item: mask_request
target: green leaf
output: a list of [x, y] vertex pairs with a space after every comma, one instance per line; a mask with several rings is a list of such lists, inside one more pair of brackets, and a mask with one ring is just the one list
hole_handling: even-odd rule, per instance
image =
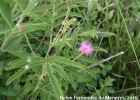
[[70, 11], [69, 16], [74, 17], [78, 17], [83, 18], [83, 16], [79, 13], [75, 12], [71, 12]]
[[99, 35], [97, 36], [101, 38], [104, 37], [117, 36], [113, 33], [109, 32], [98, 32], [100, 33], [96, 35]]
[[76, 91], [77, 86], [76, 85], [75, 80], [74, 82], [73, 77], [71, 77], [70, 81], [72, 88]]
[[113, 88], [112, 87], [108, 87], [107, 90], [109, 93], [114, 93], [115, 92]]
[[8, 85], [16, 79], [20, 77], [20, 76], [26, 72], [26, 70], [25, 69], [21, 69], [16, 72], [6, 81], [6, 85]]
[[75, 76], [76, 78], [77, 76], [77, 80], [80, 82], [84, 82], [86, 80], [84, 79], [88, 79], [85, 77], [88, 77], [84, 74], [82, 73], [84, 72], [80, 72], [79, 74], [78, 70], [77, 70], [73, 67], [65, 67], [66, 70], [69, 71], [70, 74]]
[[0, 0], [0, 12], [5, 21], [6, 21], [11, 29], [14, 27], [14, 24], [12, 20], [11, 12], [7, 6], [5, 1], [4, 0]]
[[92, 76], [96, 81], [97, 77], [97, 76], [95, 71], [91, 71], [93, 70], [87, 68], [85, 71], [88, 75]]
[[107, 66], [102, 69], [105, 70], [107, 72], [109, 72], [112, 68], [112, 66], [110, 65], [105, 65]]
[[112, 75], [116, 76], [114, 77], [123, 78], [128, 78], [124, 76], [118, 74], [112, 73]]
[[46, 61], [46, 63], [52, 63], [57, 61], [56, 56], [53, 56], [49, 57], [45, 59]]
[[[23, 50], [13, 49], [9, 49], [5, 50], [5, 51], [10, 53], [18, 57], [23, 58], [30, 56], [30, 54]], [[15, 53], [15, 51], [16, 51], [16, 52]]]
[[38, 90], [35, 91], [32, 96], [30, 100], [36, 100], [37, 97], [40, 92], [39, 88]]
[[98, 46], [93, 46], [94, 50], [97, 51], [101, 51], [107, 53], [108, 53], [108, 51]]
[[101, 78], [99, 78], [99, 83], [100, 87], [103, 87], [104, 85], [104, 80]]
[[26, 82], [24, 86], [21, 91], [21, 94], [24, 95], [29, 93], [34, 87], [30, 82]]
[[69, 78], [65, 71], [64, 70], [63, 66], [61, 66], [57, 64], [53, 64], [53, 67], [58, 73], [61, 77], [68, 81], [69, 79]]
[[[9, 40], [11, 41], [6, 42], [6, 44], [4, 48], [3, 47], [3, 51], [8, 52], [18, 57], [22, 57], [21, 58], [30, 56], [30, 54], [25, 51], [21, 49], [19, 49], [19, 45], [23, 37], [24, 36], [19, 35], [19, 36], [14, 37], [11, 39]], [[15, 53], [15, 51], [16, 51], [16, 52]]]
[[0, 77], [2, 74], [4, 66], [4, 62], [0, 61]]
[[19, 81], [20, 83], [20, 78], [18, 78], [14, 80], [12, 86], [13, 84], [13, 90], [17, 91], [15, 92], [20, 92], [20, 86]]
[[[31, 12], [32, 10], [35, 6], [35, 5], [37, 2], [36, 1], [38, 0], [29, 0], [29, 3], [25, 11], [27, 12]], [[24, 1], [25, 0], [23, 0], [23, 1]]]
[[[68, 9], [68, 6], [68, 5], [65, 3], [60, 3], [62, 4], [57, 4], [56, 9], [54, 10], [58, 11], [63, 10], [61, 9], [66, 10]], [[71, 5], [69, 5], [70, 8], [72, 9], [73, 8], [77, 8], [81, 6], [82, 5], [78, 5], [74, 4], [76, 5], [73, 4]]]
[[109, 13], [109, 19], [111, 19], [113, 17], [114, 11], [115, 10], [111, 10]]
[[105, 86], [112, 86], [114, 84], [112, 84], [114, 80], [115, 79], [111, 78], [108, 76], [105, 80]]
[[62, 20], [58, 20], [57, 22], [56, 20], [54, 24], [53, 22], [55, 28], [56, 27], [57, 27], [61, 25], [62, 24]]
[[87, 62], [93, 64], [100, 63], [100, 61], [98, 60], [93, 59], [95, 58], [91, 59], [87, 58], [86, 56], [80, 56], [78, 59], [84, 62]]
[[55, 10], [58, 11], [64, 9], [62, 10], [66, 10], [68, 7], [66, 3], [60, 3], [62, 4], [57, 4]]
[[48, 5], [43, 5], [35, 7], [32, 11], [35, 12], [42, 12], [48, 9], [52, 9], [53, 7], [53, 5], [51, 4], [46, 4]]
[[30, 0], [15, 0], [16, 2], [19, 6], [22, 11], [23, 12], [24, 12]]
[[91, 30], [84, 32], [78, 35], [81, 36], [89, 36], [93, 38], [95, 37], [98, 38], [98, 34], [97, 36], [98, 32], [94, 30]]
[[49, 79], [53, 87], [54, 91], [57, 96], [57, 98], [60, 98], [60, 96], [63, 96], [63, 93], [57, 79], [53, 73], [53, 70], [51, 65], [50, 64], [46, 64], [48, 65], [45, 65], [47, 73], [49, 77]]
[[21, 41], [23, 37], [24, 36], [19, 35], [21, 36], [17, 36], [10, 39], [10, 41], [6, 42], [6, 44], [4, 48], [3, 49], [3, 50], [7, 50], [10, 49], [8, 50], [17, 48]]
[[57, 17], [56, 15], [55, 20], [60, 18], [64, 18], [65, 17], [67, 13], [65, 12], [61, 12], [63, 13], [57, 14]]
[[2, 87], [0, 87], [0, 94], [7, 96], [16, 96], [18, 94], [12, 89], [6, 89]]
[[23, 13], [24, 11], [26, 13], [27, 12], [31, 12], [31, 11], [35, 6], [36, 0], [16, 0], [16, 2], [20, 7]]
[[53, 18], [53, 14], [50, 12], [45, 12], [45, 15], [50, 18]]
[[9, 70], [17, 68], [20, 68], [25, 65], [26, 65], [27, 61], [27, 59], [23, 58], [19, 58], [21, 59], [14, 60], [8, 63], [8, 65], [11, 67], [8, 67], [8, 71]]
[[[69, 16], [72, 17], [78, 17], [83, 18], [83, 16], [79, 13], [73, 12], [69, 12]], [[67, 12], [62, 12], [58, 14], [55, 18], [55, 20], [60, 18], [64, 18], [67, 14]]]
[[22, 68], [26, 65], [27, 65], [31, 68], [33, 68], [39, 66], [41, 66], [44, 62], [45, 64], [45, 60], [43, 58], [39, 57], [29, 57], [29, 58], [31, 61], [32, 62], [27, 62], [27, 60], [28, 58], [22, 58], [9, 62], [8, 65], [11, 66], [6, 69], [11, 70], [17, 68]]
[[0, 32], [0, 36], [1, 34], [5, 34], [11, 31], [9, 30], [1, 30]]
[[88, 12], [92, 12], [91, 11], [93, 7], [93, 1], [91, 0], [89, 0], [88, 5]]
[[91, 30], [84, 32], [78, 35], [81, 36], [91, 36], [92, 38], [97, 37], [97, 38], [100, 37], [100, 38], [105, 37], [114, 36], [112, 35], [117, 36], [113, 33], [109, 32], [101, 32], [94, 30]]
[[46, 23], [47, 25], [51, 26], [52, 24], [50, 21], [50, 19], [43, 17], [40, 16], [40, 15], [33, 13], [30, 12], [30, 13], [25, 14], [30, 17], [41, 21]]
[[24, 26], [26, 26], [26, 32], [28, 32], [38, 30], [43, 30], [49, 32], [47, 33], [51, 33], [51, 30], [48, 28], [47, 27], [48, 24], [44, 23], [40, 23], [28, 24], [28, 23]]
[[69, 58], [61, 57], [57, 57], [59, 56], [56, 57], [57, 61], [58, 62], [71, 66], [81, 69], [84, 69], [86, 67], [81, 64], [77, 62], [67, 59]]
[[29, 67], [29, 68], [33, 68], [37, 66], [41, 66], [45, 61], [43, 58], [39, 57], [35, 56], [37, 57], [29, 57], [30, 60], [31, 58], [31, 62], [27, 62], [27, 59], [29, 58], [21, 58], [10, 62], [7, 64], [11, 66], [7, 69], [9, 70], [17, 68], [22, 68], [26, 65], [30, 66]]

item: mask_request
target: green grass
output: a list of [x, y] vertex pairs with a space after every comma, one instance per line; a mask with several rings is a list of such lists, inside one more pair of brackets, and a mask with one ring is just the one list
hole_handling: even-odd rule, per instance
[[[140, 32], [139, 27], [139, 23], [136, 22], [136, 19], [138, 19], [137, 14], [135, 14], [134, 9], [137, 9], [137, 12], [139, 9], [137, 8], [138, 4], [135, 8], [131, 7], [131, 10], [128, 8], [130, 4], [134, 3], [136, 1], [129, 1], [132, 3], [128, 4], [126, 3], [127, 1], [123, 0], [125, 1], [120, 1], [119, 4], [120, 8], [119, 9], [116, 5], [115, 8], [115, 12], [113, 18], [110, 20], [106, 20], [106, 28], [108, 31], [112, 31], [115, 32], [116, 36], [115, 38], [110, 37], [108, 41], [108, 44], [104, 47], [108, 46], [110, 55], [114, 54], [114, 52], [118, 52], [123, 51], [125, 52], [124, 55], [110, 62], [113, 66], [113, 70], [110, 72], [117, 74], [118, 76], [114, 76], [116, 80], [114, 84], [114, 87], [116, 87], [116, 91], [117, 90], [115, 94], [120, 95], [120, 96], [133, 94], [139, 96], [139, 92], [138, 94], [139, 88], [139, 78], [138, 80], [139, 74], [139, 67], [140, 56], [140, 52], [138, 48], [139, 43], [140, 39], [139, 38]], [[106, 9], [106, 13], [113, 9]], [[119, 77], [120, 74], [122, 76], [124, 76], [124, 78]], [[135, 23], [134, 25], [131, 23]], [[116, 0], [117, 2], [119, 1], [117, 0]], [[121, 14], [122, 12], [122, 16]], [[124, 18], [124, 22], [123, 20]], [[136, 23], [136, 27], [135, 25]], [[124, 8], [125, 7], [127, 8]], [[128, 16], [130, 17], [127, 17]]]

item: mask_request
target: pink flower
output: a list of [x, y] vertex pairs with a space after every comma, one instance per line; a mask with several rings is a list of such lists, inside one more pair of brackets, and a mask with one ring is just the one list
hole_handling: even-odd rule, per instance
[[93, 54], [94, 49], [93, 48], [91, 43], [86, 42], [82, 42], [80, 45], [80, 48], [79, 46], [78, 51], [82, 52], [81, 53], [86, 55], [89, 56], [92, 54]]

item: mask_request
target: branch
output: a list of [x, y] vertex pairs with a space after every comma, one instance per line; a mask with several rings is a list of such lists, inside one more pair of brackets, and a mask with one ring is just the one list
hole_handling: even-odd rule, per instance
[[[99, 62], [102, 63], [106, 62], [114, 58], [123, 54], [125, 53], [123, 52], [121, 52], [117, 54], [109, 57]], [[99, 64], [94, 64], [90, 66], [87, 68], [91, 69]]]
[[[108, 61], [114, 58], [123, 54], [125, 53], [123, 52], [119, 52], [121, 53], [116, 54], [105, 59], [101, 61], [99, 62], [102, 63], [103, 63]], [[86, 68], [92, 69], [92, 68], [97, 66], [99, 64], [94, 64], [88, 67]], [[83, 71], [81, 70], [77, 71], [79, 72]]]

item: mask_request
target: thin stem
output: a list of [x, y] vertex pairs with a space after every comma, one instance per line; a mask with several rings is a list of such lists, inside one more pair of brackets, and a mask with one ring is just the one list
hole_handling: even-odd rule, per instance
[[120, 11], [121, 16], [123, 20], [123, 22], [125, 26], [126, 31], [130, 41], [131, 46], [133, 50], [137, 63], [139, 67], [140, 70], [140, 64], [135, 50], [134, 46], [132, 42], [132, 40], [130, 36], [130, 34], [128, 30], [127, 25], [126, 25], [124, 17], [120, 8], [118, 4], [118, 1], [116, 0], [114, 1], [117, 3], [119, 11]]
[[52, 44], [52, 37], [54, 26], [54, 22], [55, 12], [56, 14], [55, 9], [55, 4], [53, 4], [53, 14], [52, 23], [50, 36], [50, 44]]
[[82, 54], [81, 52], [73, 61], [74, 61], [79, 58]]
[[45, 36], [44, 34], [43, 38], [41, 42], [35, 51], [35, 54], [41, 46], [45, 38], [47, 33], [45, 33]]
[[43, 77], [45, 74], [45, 67], [46, 66], [42, 65], [42, 72], [41, 76], [40, 76], [36, 86], [33, 91], [29, 94], [28, 99], [29, 100], [33, 93], [38, 89], [39, 89], [39, 85], [40, 85], [43, 79]]
[[70, 10], [70, 8], [68, 4], [67, 13], [65, 18], [65, 22], [67, 20]]
[[[63, 31], [59, 37], [59, 35], [62, 30], [64, 26], [62, 24], [61, 26], [56, 36], [55, 35], [55, 39], [56, 40], [52, 41], [52, 35], [51, 33], [50, 40], [50, 45], [48, 50], [47, 51], [45, 58], [47, 57], [51, 49], [61, 36], [64, 32]], [[68, 5], [67, 13], [64, 21], [66, 21], [68, 17], [68, 15], [70, 11], [70, 9]], [[53, 27], [51, 28], [53, 29]], [[53, 32], [53, 30], [51, 31]]]
[[134, 88], [125, 89], [116, 91], [114, 92], [120, 92], [133, 90], [140, 89], [140, 87], [136, 87]]
[[18, 6], [17, 4], [16, 4], [13, 9], [12, 11], [14, 14], [15, 11]]
[[[53, 46], [53, 44], [50, 44], [50, 45], [47, 51], [45, 58], [47, 58], [48, 55], [50, 51]], [[53, 43], [54, 43], [54, 42], [53, 41]]]
[[25, 32], [24, 35], [28, 44], [29, 47], [34, 56], [36, 56], [32, 48], [28, 38]]
[[[61, 34], [60, 33], [62, 30], [63, 29], [64, 25], [61, 26], [56, 36], [56, 40], [58, 40], [65, 31], [62, 32]], [[70, 11], [70, 9], [68, 5], [67, 12], [66, 16], [65, 16], [64, 22], [66, 22], [67, 19]], [[60, 35], [59, 34], [60, 34]]]
[[[114, 58], [123, 54], [125, 53], [123, 52], [121, 52], [117, 54], [109, 57], [99, 62], [102, 63], [106, 62]], [[99, 64], [94, 64], [90, 66], [87, 68], [92, 69], [94, 67], [95, 67]], [[83, 70], [78, 70], [78, 72], [81, 72]]]
[[[99, 62], [102, 63], [106, 62], [114, 58], [123, 54], [125, 53], [123, 52], [119, 52], [121, 53], [116, 54], [105, 59]], [[99, 64], [94, 64], [90, 66], [87, 68], [91, 69]]]
[[[17, 26], [15, 24], [15, 26], [11, 31], [11, 32], [7, 38], [5, 40], [2, 45], [0, 49], [1, 53], [0, 54], [4, 53], [3, 52], [4, 47], [6, 46], [7, 42], [9, 42], [12, 37]], [[17, 23], [18, 24], [19, 24], [23, 21], [24, 17], [25, 16], [21, 16], [21, 17]]]

